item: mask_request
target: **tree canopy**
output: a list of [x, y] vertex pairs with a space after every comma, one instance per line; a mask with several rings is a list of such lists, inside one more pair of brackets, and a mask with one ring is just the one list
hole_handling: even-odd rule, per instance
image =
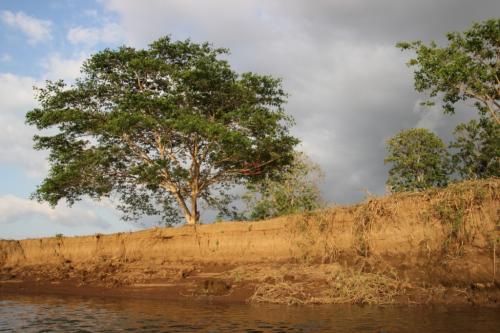
[[116, 50], [106, 49], [90, 57], [83, 65], [80, 77], [70, 86], [62, 81], [48, 82], [38, 90], [39, 106], [26, 114], [27, 123], [36, 126], [39, 130], [52, 129], [34, 137], [36, 149], [49, 149], [50, 172], [34, 194], [37, 199], [55, 205], [63, 198], [70, 204], [86, 196], [96, 199], [110, 196], [118, 199], [125, 219], [134, 219], [144, 215], [160, 215], [166, 223], [177, 222], [182, 215], [190, 225], [199, 221], [199, 199], [211, 206], [217, 206], [217, 200], [235, 183], [261, 180], [275, 170], [289, 165], [293, 159], [293, 148], [299, 141], [288, 133], [293, 121], [283, 110], [286, 98], [279, 79], [253, 73], [237, 74], [225, 60], [219, 58], [228, 50], [212, 47], [209, 43], [197, 44], [190, 41], [172, 41], [168, 36], [153, 42], [146, 50], [122, 46]]
[[426, 129], [420, 128], [412, 128], [400, 132], [387, 141], [387, 145], [388, 155], [383, 162], [392, 164], [387, 182], [387, 184], [393, 192], [410, 191], [417, 191], [436, 186], [444, 186], [448, 183], [449, 175], [449, 157], [444, 143], [438, 136]]
[[[476, 23], [468, 30], [462, 33], [452, 32], [447, 34], [448, 46], [440, 47], [434, 41], [427, 45], [420, 41], [398, 43], [397, 46], [403, 50], [412, 50], [416, 53], [416, 57], [410, 60], [408, 64], [415, 67], [414, 77], [416, 90], [420, 92], [428, 91], [431, 98], [438, 97], [442, 98], [444, 112], [454, 113], [456, 102], [461, 101], [472, 100], [476, 108], [483, 114], [487, 113], [496, 123], [500, 123], [500, 19], [491, 19], [480, 23]], [[426, 104], [434, 104], [431, 100]]]
[[314, 210], [323, 206], [324, 204], [319, 186], [324, 177], [324, 175], [319, 165], [313, 163], [303, 152], [296, 152], [292, 163], [284, 168], [274, 175], [270, 175], [256, 183], [250, 184], [249, 191], [242, 197], [247, 204], [247, 211], [244, 219], [260, 220], [284, 215]]
[[492, 177], [500, 177], [500, 125], [488, 118], [483, 116], [478, 120], [474, 119], [466, 123], [459, 124], [454, 131], [455, 140], [449, 145], [453, 152], [452, 159], [455, 170], [462, 179], [478, 179]]

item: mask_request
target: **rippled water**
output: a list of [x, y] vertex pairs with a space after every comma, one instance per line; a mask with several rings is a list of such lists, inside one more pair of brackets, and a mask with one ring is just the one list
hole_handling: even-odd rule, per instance
[[398, 332], [500, 332], [500, 310], [491, 308], [453, 307], [416, 307], [332, 306], [309, 306], [295, 307], [264, 305], [219, 305], [207, 303], [187, 304], [179, 304], [157, 301], [129, 299], [101, 299], [91, 298], [6, 296], [0, 294], [0, 332], [213, 332]]

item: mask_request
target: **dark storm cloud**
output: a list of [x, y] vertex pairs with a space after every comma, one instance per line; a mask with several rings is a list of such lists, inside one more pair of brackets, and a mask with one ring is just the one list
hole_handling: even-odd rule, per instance
[[347, 36], [360, 40], [373, 42], [377, 44], [386, 42], [392, 44], [396, 41], [409, 39], [442, 40], [446, 32], [465, 29], [473, 22], [496, 17], [500, 12], [499, 2], [495, 0], [481, 0], [477, 1], [459, 0], [430, 0], [408, 1], [386, 0], [371, 1], [351, 0], [330, 1], [326, 0], [310, 1], [293, 1], [279, 1], [280, 7], [301, 22], [310, 33], [320, 36], [326, 36], [331, 33], [340, 36]]
[[421, 98], [414, 90], [411, 70], [404, 65], [411, 55], [402, 53], [393, 46], [397, 41], [418, 39], [443, 41], [446, 32], [465, 29], [475, 21], [484, 20], [500, 13], [500, 2], [487, 0], [475, 1], [387, 1], [365, 1], [353, 0], [331, 1], [296, 1], [292, 0], [266, 1], [148, 1], [147, 5], [131, 0], [107, 0], [106, 7], [117, 13], [129, 43], [140, 46], [164, 34], [171, 33], [177, 40], [189, 37], [196, 41], [209, 41], [216, 45], [231, 48], [230, 62], [239, 71], [253, 71], [281, 76], [290, 98], [286, 110], [295, 117], [297, 124], [293, 131], [303, 142], [302, 147], [324, 169], [326, 176], [324, 191], [327, 201], [343, 203], [353, 202], [362, 199], [364, 189], [376, 194], [384, 194], [387, 168], [383, 163], [385, 153], [385, 141], [401, 129], [418, 126], [428, 127], [447, 140], [456, 124], [469, 118], [475, 113], [465, 109], [454, 116], [443, 115], [439, 108], [424, 110], [418, 106]]

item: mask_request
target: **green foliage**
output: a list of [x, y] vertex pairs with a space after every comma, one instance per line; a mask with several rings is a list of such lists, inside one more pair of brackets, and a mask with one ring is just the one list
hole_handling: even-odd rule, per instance
[[447, 237], [442, 249], [450, 254], [461, 255], [463, 252], [463, 245], [472, 243], [474, 237], [474, 233], [478, 230], [475, 224], [477, 221], [471, 214], [475, 209], [484, 205], [485, 200], [489, 200], [489, 196], [494, 194], [490, 192], [490, 187], [484, 183], [474, 182], [461, 182], [448, 187], [446, 191], [441, 192], [436, 198], [438, 199], [430, 208], [428, 215], [434, 217], [447, 227], [446, 234]]
[[323, 203], [319, 186], [324, 177], [323, 173], [319, 165], [315, 164], [303, 153], [296, 152], [292, 163], [273, 175], [267, 177], [256, 183], [249, 184], [248, 191], [243, 198], [247, 205], [246, 219], [259, 220], [294, 213], [310, 211], [321, 207]]
[[[428, 91], [432, 98], [438, 96], [442, 97], [444, 112], [453, 113], [455, 109], [454, 104], [459, 101], [472, 100], [481, 114], [488, 113], [497, 124], [500, 122], [499, 116], [500, 104], [500, 19], [491, 19], [480, 23], [476, 23], [468, 30], [462, 33], [456, 32], [447, 33], [448, 45], [440, 48], [434, 41], [427, 45], [420, 41], [398, 43], [397, 47], [403, 50], [414, 50], [417, 56], [409, 61], [408, 66], [417, 66], [414, 74], [416, 91]], [[428, 105], [434, 102], [430, 101], [423, 103]]]
[[212, 48], [208, 43], [198, 44], [188, 41], [172, 41], [167, 36], [154, 42], [146, 49], [136, 49], [124, 46], [116, 50], [106, 49], [90, 57], [83, 65], [80, 78], [70, 87], [62, 81], [48, 81], [44, 87], [38, 89], [39, 106], [26, 114], [27, 123], [35, 126], [40, 130], [51, 129], [50, 134], [35, 136], [35, 148], [49, 150], [50, 171], [33, 196], [54, 206], [63, 198], [71, 205], [85, 195], [95, 199], [111, 196], [120, 200], [125, 219], [136, 219], [142, 215], [160, 215], [167, 224], [177, 222], [182, 214], [190, 224], [199, 221], [198, 199], [216, 207], [232, 185], [266, 179], [267, 175], [289, 164], [293, 157], [293, 148], [299, 141], [288, 133], [293, 121], [282, 109], [287, 97], [278, 78], [251, 73], [237, 74], [225, 60], [218, 59], [228, 50]]
[[393, 192], [410, 191], [417, 191], [436, 186], [445, 186], [448, 182], [450, 170], [450, 166], [449, 157], [444, 144], [440, 138], [426, 129], [416, 128], [402, 131], [387, 141], [388, 155], [384, 161], [392, 165], [387, 183]]
[[462, 179], [478, 179], [492, 177], [500, 177], [500, 125], [494, 122], [489, 118], [485, 117], [481, 117], [480, 121], [474, 120], [458, 125], [454, 132], [455, 136], [455, 140], [450, 144], [450, 148], [454, 150], [452, 157], [454, 168], [458, 173]]

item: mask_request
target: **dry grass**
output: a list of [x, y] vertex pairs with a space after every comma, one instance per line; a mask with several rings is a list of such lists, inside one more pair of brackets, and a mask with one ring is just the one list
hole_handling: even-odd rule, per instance
[[357, 270], [347, 268], [336, 270], [333, 275], [326, 272], [316, 274], [315, 281], [286, 281], [280, 278], [273, 283], [260, 282], [249, 302], [260, 302], [293, 305], [300, 304], [393, 304], [396, 296], [404, 295], [406, 284], [399, 280], [394, 273], [387, 274], [362, 272]]
[[425, 224], [428, 230], [435, 229], [442, 235], [438, 250], [453, 255], [462, 255], [464, 245], [481, 246], [485, 244], [476, 243], [482, 238], [492, 233], [493, 220], [499, 225], [500, 201], [499, 180], [495, 178], [482, 180], [466, 181], [451, 184], [445, 188], [436, 188], [421, 192], [413, 192], [397, 193], [379, 198], [369, 197], [366, 202], [355, 206], [353, 213], [353, 245], [360, 256], [368, 257], [373, 253], [372, 242], [377, 228], [390, 228], [391, 224], [397, 228], [413, 228], [417, 230], [419, 225]]
[[291, 305], [306, 304], [311, 303], [311, 296], [306, 293], [302, 284], [284, 282], [275, 284], [261, 283], [256, 289], [254, 294], [250, 297], [249, 302], [260, 303], [258, 302]]
[[439, 220], [442, 224], [446, 231], [446, 239], [443, 248], [445, 250], [454, 252], [456, 254], [460, 253], [464, 244], [469, 244], [474, 240], [475, 236], [478, 232], [482, 232], [481, 219], [477, 214], [483, 204], [486, 200], [490, 200], [498, 202], [500, 198], [498, 195], [498, 184], [494, 182], [483, 184], [479, 182], [463, 182], [451, 186], [446, 190], [435, 193], [433, 197], [433, 203], [430, 207], [428, 214]]
[[365, 273], [352, 270], [346, 270], [339, 273], [330, 283], [331, 286], [329, 298], [331, 303], [367, 304], [393, 304], [395, 296], [404, 294], [403, 283], [394, 275], [385, 275], [377, 273]]

